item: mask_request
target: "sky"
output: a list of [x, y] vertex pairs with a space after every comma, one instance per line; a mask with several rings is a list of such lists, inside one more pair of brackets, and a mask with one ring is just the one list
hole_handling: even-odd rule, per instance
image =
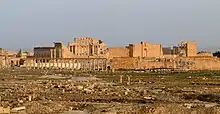
[[140, 43], [141, 40], [147, 41], [151, 43], [159, 43], [164, 45], [162, 46], [171, 46], [176, 45], [182, 41], [196, 41], [200, 50], [216, 51], [220, 46], [220, 0], [0, 0], [0, 47], [8, 49], [31, 49], [35, 46], [52, 46], [53, 42], [60, 41], [66, 44], [74, 38], [80, 36], [90, 36], [104, 41], [110, 47], [121, 47], [131, 43]]

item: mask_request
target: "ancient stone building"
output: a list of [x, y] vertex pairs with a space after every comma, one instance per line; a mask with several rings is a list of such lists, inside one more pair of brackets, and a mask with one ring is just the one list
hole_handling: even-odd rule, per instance
[[112, 59], [114, 57], [130, 57], [130, 48], [128, 47], [112, 47], [108, 49], [109, 53], [109, 58]]
[[34, 56], [32, 57], [37, 58], [72, 58], [74, 57], [72, 53], [70, 53], [68, 49], [61, 43], [54, 43], [54, 46], [52, 47], [35, 47], [34, 50]]
[[174, 48], [170, 47], [164, 47], [162, 48], [163, 52], [163, 57], [166, 58], [172, 58], [177, 57], [177, 54], [174, 54]]
[[7, 67], [11, 64], [10, 63], [8, 56], [8, 51], [2, 48], [0, 48], [0, 68]]
[[34, 47], [34, 54], [33, 58], [29, 58], [25, 63], [25, 66], [31, 68], [63, 68], [67, 69], [88, 70], [106, 70], [110, 68], [115, 69], [132, 69], [130, 70], [139, 69], [174, 69], [207, 70], [220, 70], [220, 59], [213, 57], [211, 53], [207, 52], [201, 52], [197, 53], [197, 47], [195, 42], [188, 41], [186, 42], [182, 42], [178, 45], [173, 47], [164, 47], [160, 44], [152, 44], [148, 42], [144, 41], [136, 44], [130, 44], [125, 47], [116, 47], [108, 48], [106, 44], [99, 40], [89, 37], [79, 37], [75, 38], [73, 42], [69, 42], [67, 47], [60, 43], [54, 43], [54, 47]]
[[182, 41], [184, 42], [180, 42], [182, 43], [177, 46], [174, 46], [173, 49], [173, 54], [181, 57], [190, 57], [197, 56], [197, 46], [195, 41]]
[[197, 56], [208, 57], [213, 57], [213, 56], [212, 52], [202, 51], [201, 51], [197, 53]]
[[163, 56], [162, 45], [160, 44], [153, 44], [143, 41], [139, 44], [129, 44], [129, 46], [120, 48], [109, 48], [109, 54], [110, 58], [119, 57], [143, 57], [141, 58], [150, 57], [159, 57]]
[[34, 57], [37, 58], [54, 58], [56, 53], [55, 52], [55, 48], [53, 47], [35, 47], [34, 50]]
[[129, 45], [130, 51], [130, 57], [161, 57], [163, 56], [162, 45], [160, 44], [152, 44], [145, 41], [143, 41], [139, 44], [131, 44]]
[[68, 43], [68, 47], [64, 46], [63, 44], [58, 42], [54, 43], [54, 46], [50, 47], [35, 47], [34, 49], [34, 53], [33, 57], [27, 58], [24, 63], [23, 67], [36, 68], [43, 68], [62, 69], [66, 69], [87, 70], [106, 70], [109, 63], [107, 59], [108, 55], [107, 50], [107, 46], [100, 40], [93, 39], [88, 37], [86, 38], [76, 38], [75, 37], [74, 42], [70, 42]]
[[89, 37], [77, 37], [76, 39], [75, 37], [73, 42], [69, 42], [68, 44], [68, 48], [71, 53], [75, 56], [80, 57], [85, 57], [89, 56], [98, 57], [107, 57], [108, 55], [107, 45], [102, 41], [101, 40], [97, 40], [93, 38]]
[[23, 51], [21, 48], [18, 53], [16, 55], [17, 59], [18, 58], [24, 59], [30, 56], [32, 56], [30, 52], [26, 51]]
[[[183, 41], [185, 42], [180, 42], [182, 43], [177, 46], [169, 47], [163, 47], [163, 57], [190, 57], [201, 56], [206, 55], [203, 53], [202, 55], [202, 53], [198, 55], [197, 52], [197, 46], [195, 42], [193, 41]], [[207, 55], [207, 53], [205, 54]]]

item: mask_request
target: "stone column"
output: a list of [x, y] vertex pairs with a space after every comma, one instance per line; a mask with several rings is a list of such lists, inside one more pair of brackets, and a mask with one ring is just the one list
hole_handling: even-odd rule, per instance
[[69, 66], [68, 64], [68, 69], [72, 69], [71, 63], [72, 65], [72, 60], [71, 58], [68, 62]]
[[62, 67], [62, 60], [60, 59], [59, 58], [57, 63], [58, 65], [58, 69], [61, 69]]
[[127, 84], [130, 85], [131, 81], [131, 77], [129, 76], [127, 76], [128, 80]]
[[78, 70], [82, 70], [83, 69], [83, 65], [81, 61], [81, 60], [78, 59], [76, 62], [76, 69]]
[[100, 55], [100, 50], [99, 52], [100, 48], [98, 44], [96, 49], [97, 51], [97, 55]]
[[86, 64], [87, 66], [86, 60], [83, 59], [80, 63], [81, 65], [82, 70], [86, 70]]
[[59, 58], [62, 58], [62, 49], [59, 49]]
[[30, 68], [30, 62], [32, 61], [28, 60], [27, 60], [24, 65], [25, 66], [28, 68]]
[[76, 44], [75, 49], [76, 56], [78, 53], [78, 46]]
[[42, 59], [39, 59], [39, 69], [42, 69]]
[[82, 53], [84, 57], [84, 46], [81, 46], [81, 55]]
[[94, 59], [93, 60], [93, 69], [95, 72], [96, 68], [96, 64], [97, 62], [96, 61], [98, 60]]
[[57, 59], [56, 63], [57, 65], [56, 64], [56, 69], [59, 69], [60, 67], [60, 59]]
[[34, 59], [32, 59], [31, 64], [31, 68], [34, 68]]
[[42, 69], [42, 59], [39, 60], [40, 65], [40, 69]]
[[65, 66], [65, 60], [62, 59], [61, 62], [61, 68], [63, 69]]
[[51, 68], [52, 70], [55, 64], [55, 59], [51, 59], [51, 66], [50, 66]]
[[81, 70], [84, 68], [83, 61], [82, 60], [78, 60], [77, 65], [77, 69], [78, 67], [80, 71]]
[[104, 69], [104, 62], [105, 61], [101, 60], [101, 66], [102, 72]]
[[99, 72], [100, 69], [100, 60], [97, 60], [97, 68]]
[[93, 70], [92, 69], [92, 60], [89, 59], [89, 71]]
[[33, 66], [32, 66], [35, 70], [36, 63], [36, 59], [33, 59]]
[[32, 68], [33, 59], [31, 59], [30, 62], [30, 66], [28, 67]]
[[84, 61], [83, 60], [79, 60], [78, 65], [80, 66], [78, 67], [80, 70], [84, 70], [85, 66]]
[[121, 75], [120, 78], [120, 83], [123, 83], [123, 75]]
[[49, 59], [49, 69], [53, 69], [52, 68], [53, 63], [52, 65], [52, 59]]
[[54, 54], [54, 58], [56, 58], [56, 49], [53, 50]]
[[93, 44], [92, 47], [92, 55], [94, 55], [94, 49], [95, 49]]
[[50, 58], [53, 58], [53, 49], [50, 49], [51, 54], [50, 52]]
[[[45, 67], [45, 63], [46, 61], [45, 60], [44, 58], [41, 63], [41, 68], [43, 69]], [[44, 61], [45, 61], [44, 63], [43, 61]]]
[[89, 44], [86, 48], [87, 52], [87, 56], [90, 56], [90, 46]]
[[89, 66], [89, 61], [85, 59], [84, 62], [84, 70], [88, 70]]
[[55, 68], [55, 65], [56, 59], [53, 59], [52, 61], [53, 63], [52, 68]]
[[[78, 63], [76, 59], [74, 59], [73, 62], [73, 66], [72, 66], [74, 70], [77, 69], [78, 65], [77, 63]], [[75, 66], [76, 66], [76, 67], [75, 68]]]
[[36, 69], [40, 68], [39, 67], [39, 61], [40, 60], [36, 59]]
[[79, 49], [79, 53], [81, 57], [82, 50], [82, 47], [80, 45], [78, 51]]
[[105, 60], [105, 69], [107, 72], [108, 69], [108, 65], [107, 64], [108, 62], [106, 58]]
[[98, 59], [94, 59], [94, 70], [98, 69], [97, 65], [98, 61]]
[[64, 60], [64, 68], [67, 69], [67, 60]]
[[20, 61], [17, 61], [18, 65], [19, 67], [20, 65]]

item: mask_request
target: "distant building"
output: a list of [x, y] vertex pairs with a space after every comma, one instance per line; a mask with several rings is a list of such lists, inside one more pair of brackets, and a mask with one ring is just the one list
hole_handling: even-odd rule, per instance
[[69, 51], [66, 46], [65, 47], [62, 43], [56, 42], [55, 42], [53, 47], [35, 47], [34, 50], [34, 56], [32, 57], [37, 58], [72, 58], [73, 56]]
[[118, 57], [122, 56], [120, 57], [159, 57], [163, 56], [163, 54], [162, 45], [160, 44], [153, 44], [143, 41], [139, 44], [128, 44], [130, 45], [126, 47], [116, 48], [109, 48], [109, 57], [111, 58]]
[[107, 46], [104, 42], [100, 40], [96, 40], [95, 38], [87, 37], [77, 37], [76, 39], [75, 37], [73, 42], [69, 42], [68, 44], [68, 48], [69, 50], [74, 56], [79, 57], [93, 56], [94, 57], [107, 57], [108, 52], [107, 50]]
[[0, 68], [7, 67], [8, 67], [10, 62], [9, 63], [8, 55], [8, 51], [2, 48], [0, 48]]
[[197, 47], [196, 42], [192, 41], [183, 41], [185, 42], [180, 42], [182, 43], [177, 46], [174, 46], [172, 50], [172, 55], [175, 55], [179, 57], [193, 57], [197, 56]]
[[81, 58], [96, 57], [107, 58], [108, 56], [107, 45], [102, 42], [101, 40], [97, 40], [93, 38], [86, 37], [84, 38], [76, 38], [75, 37], [74, 42], [69, 42], [67, 47], [62, 44], [63, 43], [58, 42], [54, 43], [54, 46], [52, 47], [34, 47], [34, 58]]
[[161, 57], [163, 54], [162, 49], [162, 45], [160, 44], [152, 44], [148, 42], [144, 41], [143, 41], [139, 44], [131, 44], [129, 45], [130, 53], [130, 57]]
[[25, 59], [30, 56], [31, 56], [31, 53], [27, 51], [23, 51], [21, 48], [18, 53], [16, 55], [17, 58]]

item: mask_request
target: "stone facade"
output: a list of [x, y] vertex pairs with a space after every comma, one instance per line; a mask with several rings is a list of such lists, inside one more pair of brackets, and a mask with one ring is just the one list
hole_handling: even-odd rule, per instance
[[139, 59], [134, 57], [116, 57], [118, 58], [113, 58], [111, 61], [111, 68], [114, 69], [138, 69], [139, 68], [138, 63], [139, 65]]
[[110, 48], [108, 49], [109, 53], [109, 58], [112, 59], [114, 57], [130, 57], [130, 49], [127, 47], [112, 47], [114, 48]]
[[172, 54], [176, 55], [180, 57], [192, 57], [197, 56], [197, 46], [195, 41], [182, 41], [184, 42], [180, 42], [182, 43], [177, 46], [174, 46], [172, 52]]
[[53, 47], [35, 47], [34, 50], [34, 57], [37, 58], [54, 58], [55, 56], [55, 48]]
[[62, 43], [55, 42], [57, 43], [54, 43], [54, 47], [35, 47], [34, 50], [34, 56], [32, 57], [37, 58], [72, 58], [75, 56], [67, 49], [69, 48], [65, 47]]
[[69, 51], [75, 56], [80, 57], [85, 57], [89, 56], [100, 57], [107, 57], [108, 53], [107, 54], [108, 50], [107, 52], [107, 46], [103, 41], [94, 39], [95, 38], [87, 37], [79, 37], [75, 38], [73, 42], [69, 42], [67, 48], [68, 46]]
[[144, 58], [140, 59], [132, 57], [128, 58], [113, 58], [112, 63], [112, 65], [111, 63], [113, 69], [131, 69], [129, 70], [136, 69], [165, 69], [169, 68], [169, 69], [194, 70], [220, 70], [220, 59], [215, 57], [202, 57], [198, 56], [196, 57], [186, 57], [168, 58]]
[[143, 41], [139, 44], [129, 44], [129, 46], [122, 48], [124, 47], [120, 48], [109, 48], [109, 54], [110, 58], [119, 57], [159, 57], [163, 56], [162, 45], [160, 44], [153, 44]]
[[147, 42], [143, 41], [139, 44], [131, 44], [129, 45], [130, 51], [130, 57], [159, 57], [163, 56], [162, 47], [162, 45], [160, 44], [151, 44]]

